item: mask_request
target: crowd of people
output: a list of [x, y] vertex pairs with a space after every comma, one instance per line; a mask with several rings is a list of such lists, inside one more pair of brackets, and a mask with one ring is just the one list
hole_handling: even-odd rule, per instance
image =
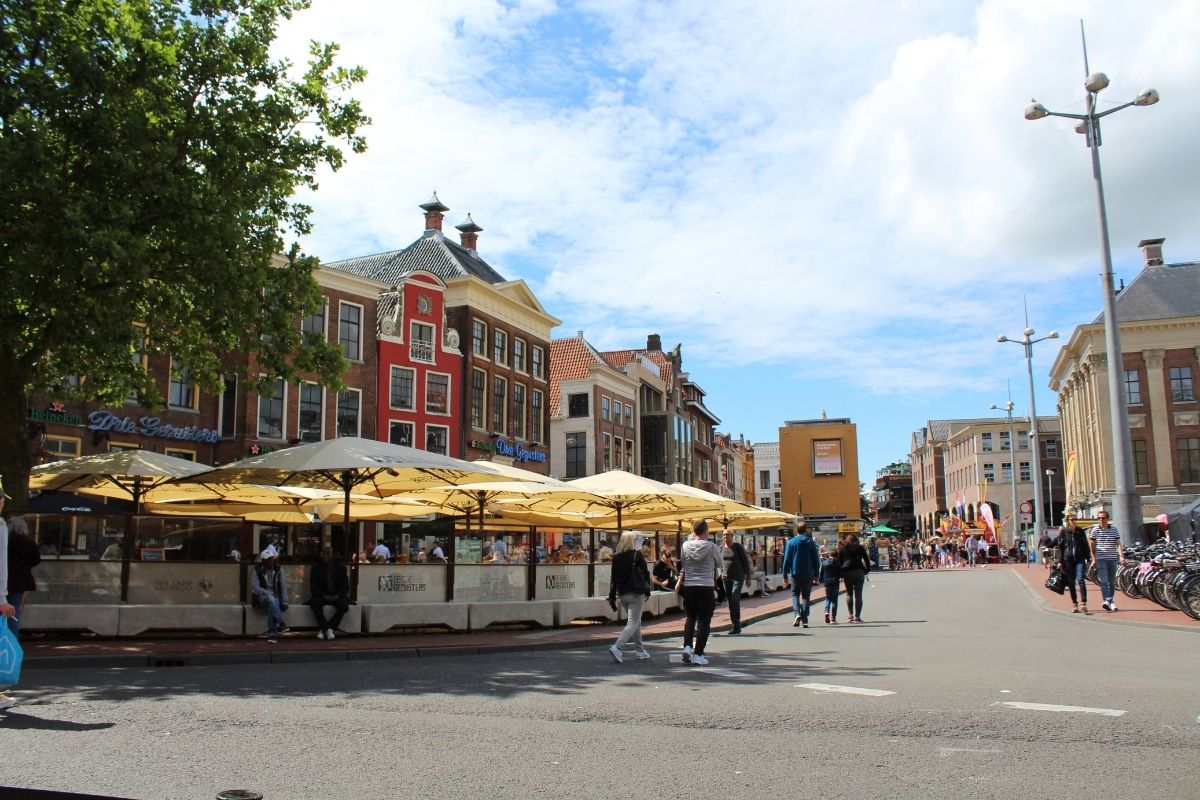
[[[924, 540], [910, 538], [894, 542], [887, 547], [890, 570], [934, 569], [984, 566], [994, 557], [1000, 560], [1009, 556], [1001, 555], [994, 544], [989, 544], [983, 534], [937, 536]], [[1019, 558], [1019, 553], [1014, 551], [1010, 557]]]

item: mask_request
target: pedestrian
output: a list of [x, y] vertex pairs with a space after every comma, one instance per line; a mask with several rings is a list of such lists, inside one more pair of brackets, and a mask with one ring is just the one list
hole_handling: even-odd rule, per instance
[[1024, 538], [1019, 540], [1017, 547], [1017, 555], [1020, 561], [1024, 563], [1027, 568], [1029, 564], [1028, 551], [1028, 545]]
[[825, 596], [824, 618], [826, 624], [836, 624], [841, 576], [841, 561], [842, 555], [840, 546], [834, 546], [821, 561], [820, 579], [824, 586]]
[[1087, 601], [1086, 576], [1091, 553], [1089, 542], [1085, 532], [1076, 523], [1076, 515], [1072, 512], [1066, 512], [1062, 528], [1057, 540], [1055, 554], [1070, 593], [1074, 607], [1074, 612], [1088, 614]]
[[811, 589], [820, 568], [820, 563], [818, 549], [813, 541], [807, 534], [805, 525], [802, 523], [793, 530], [793, 535], [787, 542], [784, 549], [782, 568], [785, 581], [790, 583], [794, 616], [793, 627], [808, 627]]
[[1097, 568], [1097, 574], [1103, 597], [1102, 607], [1111, 612], [1117, 612], [1114, 594], [1118, 564], [1124, 564], [1125, 560], [1124, 554], [1120, 546], [1120, 534], [1117, 526], [1109, 524], [1110, 517], [1107, 511], [1102, 509], [1097, 515], [1098, 523], [1091, 528], [1088, 534], [1092, 556]]
[[723, 575], [726, 596], [728, 601], [732, 635], [738, 635], [742, 632], [740, 606], [742, 588], [751, 575], [751, 567], [747, 553], [742, 544], [735, 541], [732, 530], [724, 529], [723, 534], [724, 545], [722, 549], [722, 556], [724, 568]]
[[[1051, 562], [1054, 557], [1054, 552], [1056, 543], [1054, 539], [1051, 535], [1049, 529], [1045, 529], [1040, 538], [1038, 544], [1038, 551], [1046, 571], [1051, 570]], [[1066, 529], [1064, 520], [1064, 530]]]
[[862, 623], [861, 613], [863, 602], [862, 596], [865, 583], [865, 577], [870, 568], [869, 556], [866, 550], [860, 543], [856, 534], [851, 533], [847, 537], [842, 549], [841, 568], [842, 577], [846, 588], [846, 602], [850, 623]]
[[283, 612], [289, 608], [286, 579], [277, 562], [278, 552], [273, 545], [268, 545], [260, 554], [260, 559], [251, 572], [251, 595], [252, 607], [265, 610], [267, 615], [268, 643], [278, 643], [278, 633], [285, 633], [290, 630], [284, 621]]
[[684, 542], [680, 550], [684, 608], [686, 615], [683, 650], [683, 662], [705, 666], [709, 661], [704, 653], [710, 631], [711, 621], [715, 608], [715, 589], [722, 567], [721, 549], [708, 538], [709, 532], [707, 521], [702, 519], [694, 522], [692, 538]]
[[[4, 518], [0, 515], [0, 615], [11, 621], [16, 615], [16, 608], [7, 600], [8, 592], [8, 568], [9, 564], [8, 551], [9, 530]], [[10, 708], [16, 704], [16, 700], [4, 692], [0, 692], [0, 711]], [[4, 492], [2, 482], [0, 482], [0, 514], [2, 514], [5, 502], [12, 498]]]
[[648, 659], [652, 656], [643, 646], [641, 623], [645, 603], [651, 594], [651, 588], [649, 568], [640, 548], [639, 536], [631, 532], [623, 532], [616, 546], [612, 560], [610, 586], [608, 601], [613, 610], [617, 609], [616, 601], [619, 596], [627, 616], [626, 625], [609, 651], [614, 662], [622, 664], [623, 658], [622, 648], [631, 641], [635, 646], [638, 659]]
[[27, 522], [21, 517], [13, 517], [9, 522], [9, 538], [7, 547], [8, 567], [7, 602], [14, 607], [14, 615], [7, 620], [9, 626], [14, 635], [19, 633], [20, 618], [24, 593], [38, 590], [31, 569], [41, 562], [41, 555], [37, 544], [29, 537]]
[[[310, 598], [308, 604], [312, 610], [318, 626], [317, 638], [328, 640], [335, 640], [335, 632], [345, 615], [349, 610], [349, 584], [346, 566], [339, 560], [334, 560], [332, 547], [326, 546], [322, 548], [320, 560], [312, 567], [309, 578], [310, 588]], [[325, 605], [333, 606], [335, 610], [333, 617], [327, 620], [324, 614]]]

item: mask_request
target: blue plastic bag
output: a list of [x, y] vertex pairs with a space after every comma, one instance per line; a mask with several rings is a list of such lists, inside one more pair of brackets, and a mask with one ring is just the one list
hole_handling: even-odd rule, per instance
[[0, 688], [5, 688], [16, 685], [19, 681], [23, 657], [23, 651], [16, 636], [9, 627], [5, 618], [0, 616]]

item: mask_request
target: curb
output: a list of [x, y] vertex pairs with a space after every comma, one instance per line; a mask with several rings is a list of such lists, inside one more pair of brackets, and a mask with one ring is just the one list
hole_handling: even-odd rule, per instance
[[1054, 614], [1081, 621], [1109, 624], [1131, 626], [1153, 629], [1164, 629], [1182, 632], [1200, 633], [1200, 626], [1191, 626], [1126, 619], [1107, 615], [1102, 616], [1095, 612], [1084, 615], [1057, 609], [1050, 606], [1044, 597], [1015, 571], [1010, 571], [1016, 581], [1025, 589], [1044, 612]]

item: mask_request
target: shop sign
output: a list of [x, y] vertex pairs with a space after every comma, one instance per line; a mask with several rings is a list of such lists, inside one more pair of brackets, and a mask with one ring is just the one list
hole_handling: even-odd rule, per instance
[[53, 403], [49, 409], [42, 410], [30, 408], [27, 412], [28, 419], [36, 421], [58, 423], [72, 425], [83, 425], [83, 419], [75, 415], [63, 412], [63, 404], [59, 403]]
[[860, 529], [860, 524], [856, 522], [841, 522], [837, 524], [837, 531], [839, 534], [844, 533], [858, 533]]
[[88, 429], [99, 432], [110, 431], [123, 434], [134, 434], [183, 441], [191, 441], [214, 444], [219, 440], [219, 434], [216, 430], [198, 428], [194, 426], [178, 426], [167, 424], [157, 416], [129, 417], [121, 417], [106, 409], [99, 409], [88, 415]]
[[546, 453], [539, 451], [526, 449], [521, 443], [502, 439], [497, 439], [495, 443], [495, 452], [500, 455], [508, 457], [514, 458], [520, 462], [525, 462], [532, 461], [542, 463], [546, 462]]
[[487, 452], [493, 452], [496, 450], [490, 442], [477, 440], [472, 440], [468, 443], [471, 448]]

